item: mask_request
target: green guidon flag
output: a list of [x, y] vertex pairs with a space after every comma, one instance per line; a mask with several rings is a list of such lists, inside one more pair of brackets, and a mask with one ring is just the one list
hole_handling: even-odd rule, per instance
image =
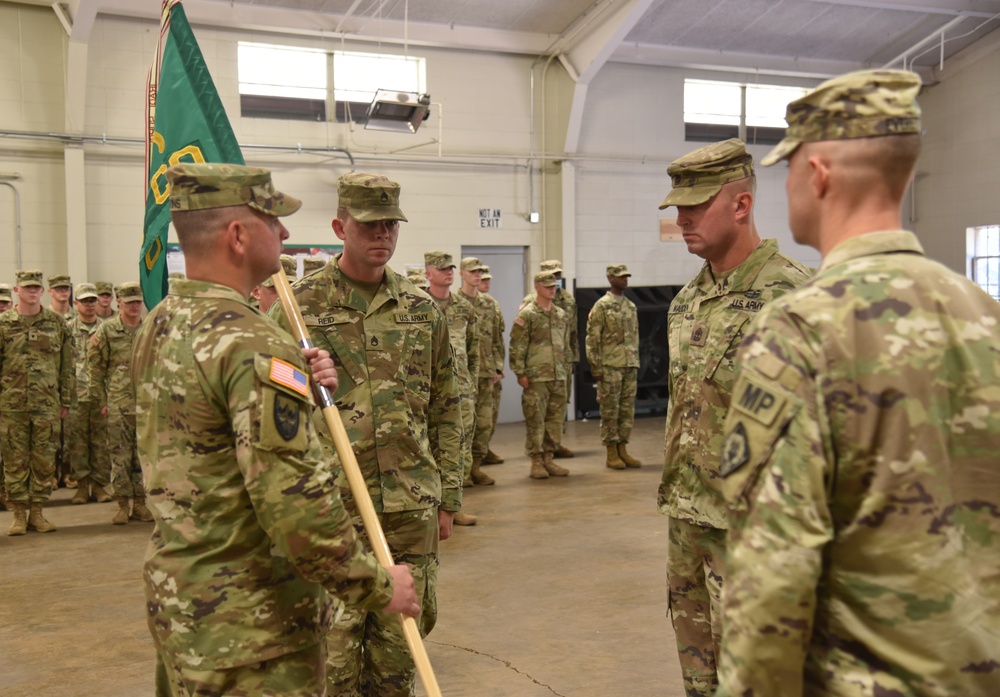
[[169, 186], [165, 174], [168, 167], [181, 162], [220, 162], [244, 164], [244, 159], [201, 52], [179, 0], [163, 0], [160, 37], [147, 82], [148, 118], [146, 133], [146, 170], [144, 234], [139, 263], [140, 277], [145, 302], [148, 309], [154, 306], [167, 294], [166, 246], [170, 217], [168, 202]]

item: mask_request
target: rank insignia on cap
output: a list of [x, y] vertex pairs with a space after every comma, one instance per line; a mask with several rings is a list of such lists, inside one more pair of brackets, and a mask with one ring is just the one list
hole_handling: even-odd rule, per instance
[[720, 471], [721, 477], [727, 477], [748, 462], [750, 456], [749, 445], [746, 431], [742, 423], [737, 423], [736, 427], [729, 433], [724, 442], [722, 452], [722, 461]]
[[291, 364], [277, 358], [272, 358], [269, 376], [272, 382], [288, 388], [300, 394], [304, 397], [308, 397], [308, 378], [306, 374], [296, 368]]
[[299, 404], [295, 399], [280, 393], [275, 393], [274, 408], [273, 412], [275, 428], [279, 435], [286, 441], [290, 441], [297, 435], [299, 427]]

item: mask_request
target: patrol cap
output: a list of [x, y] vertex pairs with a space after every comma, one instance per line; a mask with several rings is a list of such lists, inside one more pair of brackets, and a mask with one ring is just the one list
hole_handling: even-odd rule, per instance
[[[291, 283], [297, 280], [297, 263], [295, 258], [291, 255], [281, 253], [280, 258], [282, 269], [289, 283]], [[271, 276], [260, 284], [266, 287], [273, 287], [274, 283]]]
[[64, 287], [72, 287], [72, 282], [70, 276], [63, 274], [50, 275], [47, 280], [49, 288]]
[[612, 277], [630, 277], [631, 273], [627, 270], [627, 265], [623, 264], [615, 264], [606, 266], [606, 275]]
[[549, 271], [553, 273], [561, 274], [563, 271], [562, 264], [560, 260], [548, 260], [541, 262], [540, 267], [541, 271]]
[[707, 145], [673, 161], [666, 169], [671, 178], [672, 189], [660, 205], [659, 210], [678, 205], [687, 206], [699, 205], [709, 200], [719, 192], [725, 184], [747, 178], [754, 174], [752, 155], [746, 152], [745, 142], [737, 138], [727, 140]]
[[113, 287], [110, 282], [102, 281], [98, 281], [94, 283], [98, 295], [110, 294], [113, 294]]
[[16, 285], [19, 287], [23, 287], [42, 286], [42, 279], [43, 273], [39, 270], [18, 270], [15, 275], [16, 279]]
[[310, 274], [322, 268], [326, 265], [327, 261], [325, 258], [319, 257], [312, 256], [304, 258], [303, 262], [303, 274], [306, 275]]
[[119, 303], [126, 302], [142, 301], [143, 298], [141, 286], [138, 282], [125, 282], [118, 285], [116, 289], [116, 296]]
[[76, 300], [92, 299], [96, 299], [98, 296], [97, 290], [94, 284], [88, 283], [80, 283], [75, 287], [74, 296]]
[[176, 279], [181, 280], [185, 279], [185, 274], [181, 272], [172, 272], [168, 274], [168, 279]]
[[425, 289], [429, 287], [429, 283], [424, 272], [417, 270], [411, 270], [407, 272], [407, 279], [417, 287]]
[[559, 280], [553, 271], [541, 271], [534, 276], [534, 282], [536, 285], [540, 285], [544, 287], [551, 287], [559, 285]]
[[0, 301], [13, 302], [12, 289], [11, 285], [7, 284], [0, 284]]
[[882, 69], [852, 72], [824, 82], [811, 92], [788, 104], [785, 117], [788, 125], [785, 138], [761, 160], [762, 166], [769, 166], [791, 156], [801, 143], [921, 133], [921, 111], [915, 100], [922, 84], [920, 76], [910, 71]]
[[170, 211], [191, 211], [241, 205], [246, 205], [262, 213], [272, 216], [287, 216], [297, 211], [301, 206], [300, 200], [275, 190], [271, 180], [271, 172], [266, 169], [233, 164], [211, 163], [182, 163], [171, 167], [165, 172], [170, 185]]
[[466, 257], [461, 260], [460, 269], [466, 271], [476, 271], [478, 270], [483, 271], [488, 267], [483, 266], [480, 259], [475, 257]]
[[373, 222], [383, 220], [396, 220], [408, 222], [399, 205], [400, 185], [380, 175], [353, 172], [341, 176], [337, 181], [338, 201], [338, 208], [345, 208], [354, 220], [361, 222]]
[[480, 279], [488, 280], [492, 278], [490, 271], [489, 266], [485, 265], [481, 268], [483, 268], [483, 273]]
[[453, 261], [452, 255], [442, 251], [425, 252], [424, 259], [425, 265], [441, 270], [445, 270], [456, 266]]

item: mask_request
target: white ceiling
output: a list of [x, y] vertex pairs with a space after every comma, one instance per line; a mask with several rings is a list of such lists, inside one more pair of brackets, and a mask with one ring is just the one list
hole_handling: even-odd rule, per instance
[[[902, 55], [929, 80], [940, 75], [942, 31], [945, 68], [951, 59], [1000, 44], [1000, 0], [185, 0], [184, 5], [191, 22], [251, 30], [456, 48], [537, 55], [559, 54], [564, 66], [582, 76], [609, 60], [655, 65], [758, 71], [762, 73], [826, 76], [866, 67], [902, 66]], [[87, 27], [96, 13], [152, 18], [159, 16], [160, 0], [70, 0], [67, 14]], [[26, 0], [38, 4], [50, 4], [48, 0]]]

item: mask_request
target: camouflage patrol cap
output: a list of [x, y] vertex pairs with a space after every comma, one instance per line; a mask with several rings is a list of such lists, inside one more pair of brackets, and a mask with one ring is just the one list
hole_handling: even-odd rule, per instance
[[659, 210], [672, 206], [694, 206], [708, 201], [720, 191], [725, 184], [747, 178], [754, 174], [752, 155], [746, 152], [745, 143], [736, 137], [725, 141], [709, 144], [673, 161], [666, 169], [671, 178], [672, 189], [660, 205]]
[[559, 260], [547, 260], [541, 262], [540, 267], [541, 271], [549, 271], [556, 274], [563, 274], [562, 262]]
[[13, 302], [12, 289], [11, 285], [7, 284], [0, 284], [0, 301]]
[[303, 261], [303, 274], [306, 275], [310, 274], [326, 266], [327, 260], [321, 257], [306, 257]]
[[482, 265], [480, 258], [475, 257], [466, 257], [461, 260], [460, 268], [464, 271], [481, 271], [487, 268]]
[[19, 287], [23, 287], [42, 286], [42, 271], [38, 270], [18, 270], [15, 275], [16, 279], [16, 285]]
[[70, 276], [63, 274], [56, 274], [48, 277], [47, 281], [49, 288], [64, 287], [72, 287], [72, 282]]
[[168, 279], [176, 279], [180, 280], [185, 279], [185, 274], [181, 272], [172, 272], [168, 274]]
[[553, 271], [541, 271], [534, 276], [534, 282], [536, 285], [540, 285], [544, 287], [551, 287], [559, 285], [559, 280]]
[[372, 222], [384, 220], [396, 220], [408, 222], [399, 205], [400, 185], [380, 175], [352, 172], [338, 178], [338, 208], [345, 208], [354, 220], [361, 222]]
[[190, 211], [242, 205], [247, 205], [253, 209], [271, 216], [287, 216], [297, 211], [301, 206], [300, 200], [275, 190], [271, 180], [271, 173], [267, 169], [231, 164], [209, 163], [182, 163], [169, 168], [166, 173], [170, 186], [170, 211]]
[[[292, 283], [297, 280], [297, 263], [295, 258], [291, 255], [281, 253], [280, 258], [282, 269], [289, 283]], [[260, 284], [266, 287], [274, 287], [273, 277], [269, 277]]]
[[76, 300], [92, 299], [96, 299], [98, 295], [95, 285], [90, 283], [79, 283], [74, 290], [74, 296]]
[[429, 283], [424, 273], [417, 270], [411, 270], [407, 272], [407, 279], [417, 287], [425, 289], [429, 287]]
[[118, 285], [115, 290], [117, 299], [119, 303], [126, 302], [142, 301], [143, 297], [141, 286], [138, 282], [125, 282]]
[[442, 251], [425, 252], [424, 259], [425, 265], [441, 270], [452, 268], [456, 266], [453, 261], [452, 255]]
[[492, 279], [492, 275], [490, 272], [489, 266], [485, 265], [481, 268], [483, 268], [483, 273], [480, 279], [487, 280]]
[[913, 72], [902, 70], [867, 70], [854, 72], [826, 81], [809, 93], [789, 103], [786, 109], [786, 121], [788, 125], [785, 138], [761, 160], [762, 166], [769, 166], [791, 156], [801, 143], [921, 133], [921, 111], [915, 100], [922, 84], [920, 76]]
[[109, 294], [113, 294], [113, 287], [110, 282], [100, 281], [96, 281], [94, 285], [99, 296], [100, 295]]
[[616, 264], [606, 266], [606, 275], [612, 277], [630, 277], [631, 273], [627, 270], [627, 265], [623, 264]]

